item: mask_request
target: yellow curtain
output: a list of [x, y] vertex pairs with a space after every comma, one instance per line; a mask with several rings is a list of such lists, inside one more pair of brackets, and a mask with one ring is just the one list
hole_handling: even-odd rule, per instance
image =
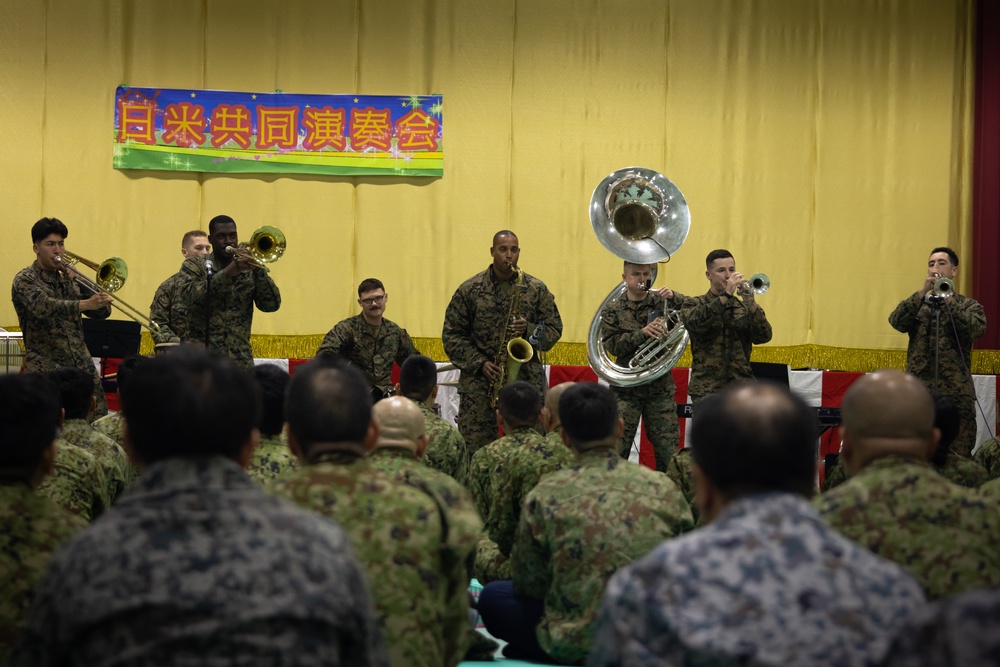
[[[118, 255], [130, 263], [130, 278], [119, 296], [144, 310], [157, 285], [180, 266], [179, 238], [221, 212], [234, 216], [245, 239], [258, 225], [278, 225], [288, 237], [288, 252], [271, 270], [284, 296], [278, 313], [254, 315], [256, 353], [301, 357], [335, 322], [356, 312], [356, 285], [367, 276], [381, 277], [390, 295], [387, 315], [436, 352], [444, 310], [458, 283], [487, 265], [491, 235], [512, 228], [520, 237], [523, 269], [545, 281], [557, 296], [566, 331], [552, 358], [584, 364], [583, 344], [596, 306], [620, 279], [621, 262], [597, 243], [586, 212], [593, 188], [608, 172], [631, 164], [664, 172], [684, 192], [691, 209], [691, 233], [658, 281], [690, 295], [706, 291], [703, 257], [713, 248], [729, 247], [742, 271], [768, 273], [774, 287], [760, 300], [774, 326], [774, 341], [757, 355], [861, 369], [859, 359], [896, 359], [878, 352], [905, 348], [905, 337], [889, 328], [886, 318], [896, 303], [919, 287], [930, 248], [950, 243], [965, 260], [958, 290], [968, 292], [973, 0], [392, 0], [341, 2], [322, 0], [106, 0], [99, 2], [51, 0], [0, 4], [0, 220], [7, 242], [0, 247], [5, 281], [33, 260], [28, 227], [41, 215], [59, 216], [71, 229], [66, 247], [93, 260]], [[446, 164], [442, 179], [195, 174], [112, 169], [113, 89], [121, 85], [319, 93], [444, 94]], [[12, 305], [0, 302], [0, 326], [17, 325]]]

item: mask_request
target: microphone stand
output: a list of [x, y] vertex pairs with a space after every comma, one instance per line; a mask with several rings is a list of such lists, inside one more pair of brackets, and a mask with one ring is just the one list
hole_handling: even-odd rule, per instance
[[207, 273], [206, 282], [205, 313], [205, 338], [204, 342], [206, 351], [210, 349], [210, 338], [211, 316], [212, 307], [211, 302], [211, 286], [214, 268], [211, 258], [205, 260], [206, 275]]

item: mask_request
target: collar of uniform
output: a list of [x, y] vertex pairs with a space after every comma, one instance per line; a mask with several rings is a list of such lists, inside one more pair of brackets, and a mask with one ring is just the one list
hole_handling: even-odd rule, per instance
[[487, 274], [491, 284], [495, 286], [502, 283], [513, 284], [516, 279], [517, 274], [513, 273], [510, 279], [506, 281], [500, 281], [496, 274], [495, 274], [493, 265], [488, 265]]
[[579, 462], [583, 463], [588, 462], [598, 462], [611, 461], [616, 458], [619, 461], [624, 461], [617, 450], [613, 442], [609, 443], [603, 441], [599, 444], [595, 444], [591, 447], [586, 448], [577, 452]]
[[884, 470], [890, 468], [902, 466], [914, 466], [929, 469], [931, 469], [931, 464], [927, 461], [914, 456], [902, 454], [889, 454], [869, 461], [862, 470], [858, 472], [859, 475], [867, 471]]
[[510, 436], [526, 434], [534, 434], [539, 435], [537, 431], [533, 427], [525, 426], [515, 426], [517, 427], [512, 427], [510, 431], [503, 434], [506, 436]]
[[339, 442], [337, 443], [323, 443], [313, 445], [305, 457], [305, 465], [313, 465], [321, 463], [329, 463], [348, 464], [363, 458], [367, 455], [363, 445], [359, 443]]
[[412, 451], [404, 447], [384, 446], [379, 446], [368, 456], [371, 458], [383, 458], [417, 460], [416, 454]]

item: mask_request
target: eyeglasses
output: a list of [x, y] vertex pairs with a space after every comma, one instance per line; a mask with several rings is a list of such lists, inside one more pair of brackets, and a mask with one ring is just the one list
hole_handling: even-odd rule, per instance
[[360, 303], [367, 306], [381, 304], [385, 298], [386, 295], [381, 295], [381, 296], [365, 299], [359, 299]]

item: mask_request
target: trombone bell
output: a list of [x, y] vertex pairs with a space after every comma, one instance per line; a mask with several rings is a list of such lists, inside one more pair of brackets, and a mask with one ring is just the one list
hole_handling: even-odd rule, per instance
[[286, 239], [283, 233], [278, 228], [271, 226], [262, 226], [253, 233], [249, 242], [240, 244], [236, 247], [226, 246], [226, 252], [237, 257], [243, 257], [249, 259], [254, 265], [267, 271], [269, 270], [266, 264], [275, 262], [282, 256], [286, 248]]

